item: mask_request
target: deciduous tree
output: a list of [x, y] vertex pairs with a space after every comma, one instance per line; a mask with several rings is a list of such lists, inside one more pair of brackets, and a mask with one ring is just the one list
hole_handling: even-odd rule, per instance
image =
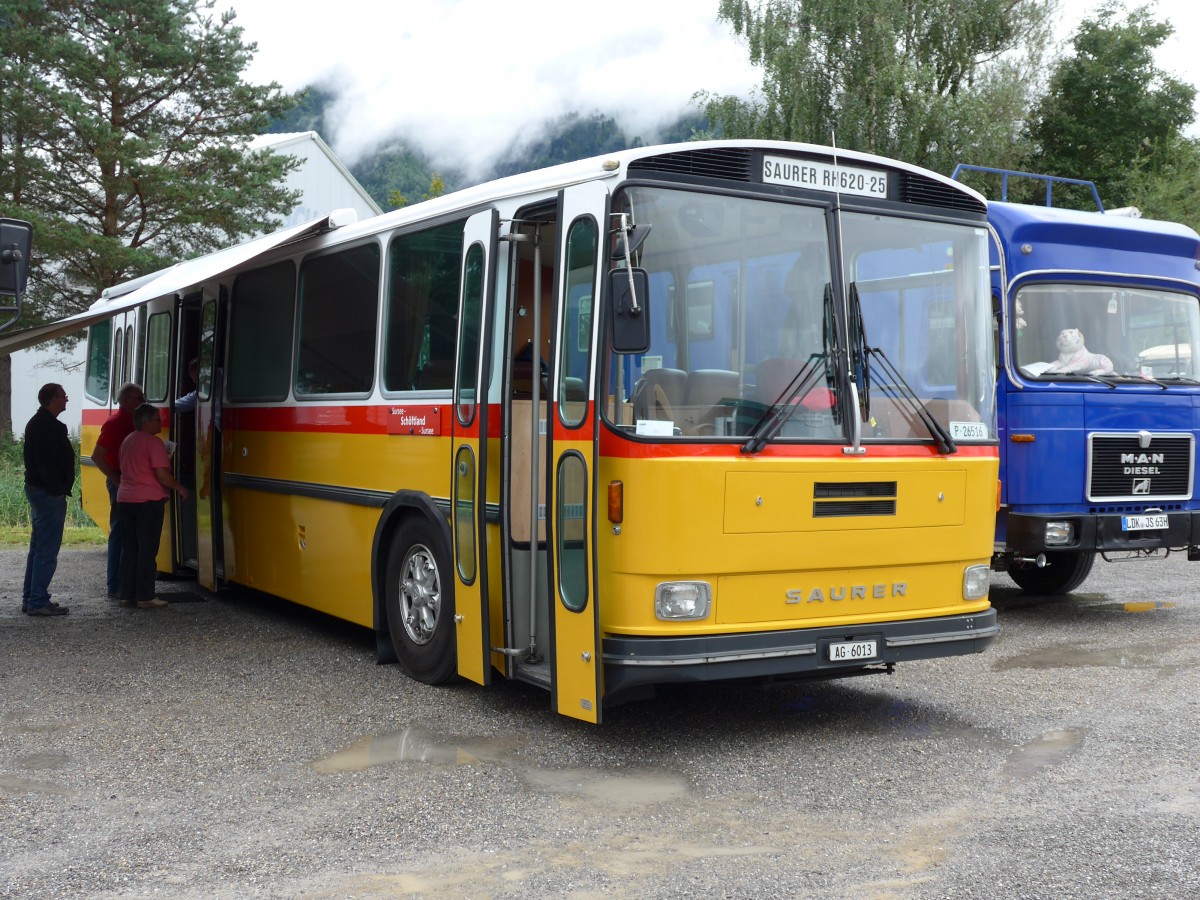
[[728, 137], [765, 137], [825, 144], [835, 139], [838, 146], [882, 154], [947, 172], [958, 162], [998, 165], [1019, 159], [1018, 138], [1037, 83], [1037, 67], [1049, 41], [1048, 17], [1057, 0], [720, 0], [719, 15], [747, 43], [752, 61], [763, 68], [763, 84], [751, 99], [701, 93], [696, 96], [719, 131]]
[[1036, 146], [1025, 165], [1041, 173], [1086, 179], [1095, 182], [1105, 206], [1129, 206], [1135, 194], [1146, 196], [1155, 173], [1166, 175], [1188, 159], [1189, 148], [1181, 142], [1182, 129], [1194, 120], [1195, 88], [1163, 72], [1154, 65], [1154, 51], [1174, 32], [1171, 24], [1154, 20], [1149, 7], [1140, 7], [1121, 19], [1121, 8], [1111, 2], [1081, 23], [1072, 40], [1073, 52], [1055, 63], [1047, 91], [1030, 123], [1029, 132]]

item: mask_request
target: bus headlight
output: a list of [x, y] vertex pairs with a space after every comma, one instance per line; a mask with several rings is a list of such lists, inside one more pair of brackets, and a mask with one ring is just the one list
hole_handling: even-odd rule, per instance
[[1048, 521], [1045, 526], [1045, 545], [1050, 546], [1058, 546], [1070, 544], [1074, 541], [1074, 524], [1069, 521]]
[[963, 599], [968, 600], [984, 599], [988, 596], [990, 581], [990, 567], [986, 565], [968, 566], [964, 571], [963, 586]]
[[668, 582], [657, 585], [655, 596], [655, 609], [656, 617], [661, 620], [695, 620], [707, 618], [711, 607], [711, 588], [707, 582]]

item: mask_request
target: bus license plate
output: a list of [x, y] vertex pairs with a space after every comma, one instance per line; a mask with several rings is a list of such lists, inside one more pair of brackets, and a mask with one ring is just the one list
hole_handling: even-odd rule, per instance
[[830, 661], [850, 661], [870, 659], [877, 657], [877, 640], [861, 640], [859, 641], [850, 641], [830, 644], [828, 648]]
[[1149, 515], [1140, 515], [1122, 516], [1122, 531], [1135, 531], [1168, 529], [1168, 516], [1164, 514], [1151, 514]]

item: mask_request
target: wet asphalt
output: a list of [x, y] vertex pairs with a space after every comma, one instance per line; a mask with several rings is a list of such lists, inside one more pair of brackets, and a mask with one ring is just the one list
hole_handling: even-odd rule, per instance
[[374, 661], [373, 638], [365, 631], [260, 595], [243, 593], [191, 598], [195, 584], [163, 581], [161, 595], [190, 599], [163, 610], [122, 610], [103, 597], [103, 550], [64, 550], [53, 591], [70, 616], [35, 620], [19, 614], [23, 550], [0, 551], [0, 897], [193, 898], [573, 897], [1188, 898], [1200, 895], [1200, 565], [1182, 559], [1096, 567], [1081, 589], [1069, 597], [1027, 598], [1000, 575], [992, 594], [1003, 630], [996, 646], [981, 655], [901, 665], [894, 675], [829, 682], [678, 687], [608, 712], [602, 727], [585, 726], [550, 713], [548, 694], [520, 684], [423, 686]]

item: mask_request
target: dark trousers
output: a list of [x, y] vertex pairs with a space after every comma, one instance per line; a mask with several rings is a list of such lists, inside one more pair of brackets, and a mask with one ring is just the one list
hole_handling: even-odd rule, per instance
[[165, 500], [134, 503], [118, 503], [121, 537], [120, 578], [120, 599], [141, 602], [153, 599], [155, 594], [156, 556], [160, 541], [164, 517]]
[[51, 496], [43, 488], [26, 485], [25, 492], [30, 506], [32, 527], [22, 598], [22, 611], [44, 607], [50, 605], [49, 585], [56, 570], [59, 551], [62, 542], [67, 506], [66, 496]]
[[120, 578], [121, 542], [122, 530], [120, 524], [120, 518], [116, 494], [118, 487], [114, 481], [106, 478], [106, 486], [110, 501], [109, 532], [107, 547], [107, 591], [110, 597], [118, 595], [120, 588]]

